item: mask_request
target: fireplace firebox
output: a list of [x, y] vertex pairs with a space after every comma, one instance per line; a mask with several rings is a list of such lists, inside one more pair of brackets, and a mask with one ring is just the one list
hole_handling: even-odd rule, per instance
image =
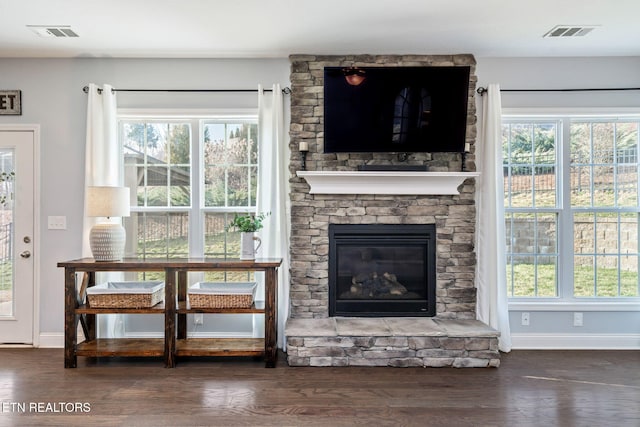
[[436, 316], [435, 292], [436, 288], [436, 233], [434, 224], [415, 225], [411, 224], [384, 225], [380, 224], [361, 224], [357, 225], [329, 224], [329, 316], [373, 317], [414, 316]]

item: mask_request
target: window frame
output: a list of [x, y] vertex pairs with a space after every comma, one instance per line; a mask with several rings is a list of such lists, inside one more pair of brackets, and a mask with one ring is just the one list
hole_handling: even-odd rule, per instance
[[204, 159], [203, 152], [205, 123], [231, 121], [248, 121], [258, 123], [258, 110], [254, 108], [206, 109], [169, 109], [119, 108], [117, 112], [118, 134], [118, 144], [121, 140], [121, 121], [128, 121], [143, 120], [155, 122], [170, 122], [189, 123], [191, 127], [191, 166], [190, 170], [191, 184], [190, 206], [131, 206], [131, 213], [188, 212], [189, 223], [188, 232], [188, 247], [189, 257], [200, 258], [205, 256], [205, 217], [207, 213], [256, 212], [256, 207], [243, 206], [213, 207], [204, 205]]
[[[515, 214], [530, 214], [535, 216], [536, 223], [538, 215], [555, 215], [556, 219], [556, 229], [561, 231], [563, 206], [562, 187], [558, 185], [558, 175], [562, 173], [561, 165], [563, 157], [563, 153], [556, 146], [554, 167], [557, 172], [554, 176], [556, 180], [555, 197], [555, 202], [553, 206], [536, 206], [535, 187], [533, 193], [532, 206], [522, 207], [504, 207], [505, 218], [508, 213]], [[556, 256], [556, 270], [555, 274], [556, 278], [557, 296], [549, 297], [507, 297], [511, 300], [518, 300], [529, 301], [533, 299], [537, 301], [554, 301], [561, 297], [560, 281], [559, 277], [563, 270], [561, 263], [561, 245], [562, 241], [559, 233], [556, 233], [556, 246], [555, 250], [551, 255]], [[502, 124], [509, 123], [521, 123], [522, 120], [527, 120], [527, 124], [553, 123], [556, 127], [556, 142], [561, 141], [563, 137], [562, 130], [562, 122], [560, 119], [543, 116], [533, 118], [529, 116], [516, 118], [509, 118], [505, 119], [503, 114]], [[532, 178], [535, 177], [535, 172], [536, 163], [532, 162]], [[533, 263], [537, 265], [537, 258], [542, 255], [534, 255], [535, 260]]]
[[[640, 108], [612, 108], [608, 107], [598, 108], [554, 108], [537, 107], [533, 108], [502, 108], [502, 123], [521, 120], [532, 121], [555, 121], [559, 122], [558, 136], [560, 147], [556, 152], [556, 163], [558, 182], [556, 207], [558, 212], [557, 222], [558, 270], [557, 277], [558, 297], [508, 297], [509, 310], [516, 311], [636, 311], [640, 311], [640, 297], [574, 297], [573, 292], [573, 214], [582, 208], [572, 208], [571, 203], [570, 178], [570, 160], [571, 122], [581, 119], [591, 120], [622, 119], [627, 118], [640, 121]], [[545, 212], [553, 209], [543, 208]], [[620, 212], [629, 211], [623, 208]]]

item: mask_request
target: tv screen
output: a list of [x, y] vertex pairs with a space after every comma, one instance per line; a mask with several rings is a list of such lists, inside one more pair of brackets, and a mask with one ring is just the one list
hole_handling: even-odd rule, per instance
[[469, 79], [470, 67], [359, 67], [360, 83], [351, 78], [349, 69], [342, 67], [324, 67], [324, 149], [325, 153], [346, 152], [463, 152], [465, 147]]

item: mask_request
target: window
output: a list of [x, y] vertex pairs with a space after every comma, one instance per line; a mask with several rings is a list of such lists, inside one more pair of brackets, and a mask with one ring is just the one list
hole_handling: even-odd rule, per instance
[[638, 156], [639, 120], [630, 121], [620, 120], [615, 122], [595, 119], [590, 121], [576, 120], [571, 122], [570, 190], [574, 240], [573, 269], [574, 297], [621, 297], [638, 296], [638, 265], [639, 261], [638, 228], [639, 205], [638, 200]]
[[[192, 257], [239, 258], [239, 232], [225, 230], [226, 226], [237, 213], [255, 212], [258, 164], [257, 117], [245, 115], [234, 117], [165, 118], [142, 115], [120, 118], [119, 126], [123, 155], [125, 185], [131, 189], [131, 217], [124, 219], [127, 233], [127, 255], [142, 258], [179, 258]], [[210, 272], [203, 280], [248, 280], [247, 273], [231, 273]], [[146, 274], [147, 279], [154, 275]]]
[[583, 298], [626, 298], [640, 296], [638, 269], [640, 262], [638, 221], [640, 206], [638, 198], [638, 154], [640, 118], [581, 117], [577, 116], [543, 118], [505, 116], [503, 120], [503, 166], [505, 190], [505, 209], [508, 294], [512, 298], [548, 298], [572, 300]]
[[554, 121], [530, 121], [522, 122], [505, 123], [503, 127], [503, 147], [505, 195], [505, 216], [507, 243], [507, 281], [509, 285], [509, 295], [514, 297], [533, 296], [557, 297], [558, 253], [557, 230], [559, 207], [557, 192], [557, 171], [555, 166], [557, 157], [559, 123]]

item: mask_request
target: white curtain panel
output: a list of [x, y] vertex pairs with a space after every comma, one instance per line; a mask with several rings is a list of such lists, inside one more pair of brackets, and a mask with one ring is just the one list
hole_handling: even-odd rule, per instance
[[[123, 172], [117, 137], [117, 110], [116, 95], [111, 86], [106, 84], [101, 87], [89, 83], [87, 111], [85, 151], [85, 169], [84, 212], [82, 251], [82, 257], [91, 257], [92, 253], [89, 245], [89, 234], [92, 227], [97, 220], [87, 216], [87, 186], [121, 186], [123, 181]], [[124, 331], [122, 315], [107, 315], [98, 317], [98, 333], [100, 337], [107, 338], [121, 336]], [[121, 273], [98, 273], [96, 280], [100, 282], [110, 280], [121, 280]]]
[[478, 212], [477, 219], [477, 240], [476, 251], [478, 259], [476, 280], [477, 292], [477, 318], [500, 332], [499, 351], [509, 352], [511, 347], [506, 280], [506, 272], [504, 202], [504, 192], [502, 160], [501, 101], [499, 84], [490, 84], [487, 91], [482, 98], [482, 114], [480, 122], [479, 141], [476, 152], [481, 174], [477, 180], [476, 199]]
[[[85, 204], [84, 208], [86, 214], [86, 189], [90, 186], [120, 186], [122, 182], [120, 155], [117, 138], [117, 111], [116, 96], [110, 85], [105, 85], [99, 88], [96, 84], [89, 84], [87, 111], [85, 151]], [[85, 215], [83, 231], [83, 256], [91, 257], [91, 252], [89, 245], [89, 233], [96, 220]]]
[[288, 169], [289, 161], [288, 138], [284, 130], [284, 103], [282, 90], [279, 84], [274, 84], [270, 93], [264, 93], [262, 86], [258, 86], [259, 124], [259, 154], [257, 208], [258, 212], [271, 212], [265, 222], [264, 228], [258, 233], [262, 240], [261, 257], [271, 257], [282, 258], [282, 264], [278, 271], [278, 280], [277, 305], [278, 347], [286, 349], [286, 340], [284, 336], [284, 328], [289, 312], [289, 247], [290, 229], [288, 219], [289, 203], [288, 199], [289, 195]]

